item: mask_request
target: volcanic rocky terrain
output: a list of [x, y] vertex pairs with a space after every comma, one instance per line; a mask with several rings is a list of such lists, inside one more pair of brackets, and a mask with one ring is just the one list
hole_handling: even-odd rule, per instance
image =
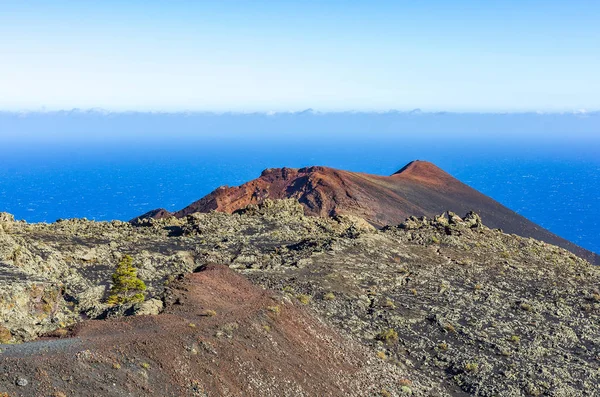
[[[146, 219], [133, 223], [64, 220], [51, 224], [28, 224], [0, 214], [0, 396], [290, 396], [600, 396], [600, 269], [563, 248], [485, 227], [486, 219], [472, 212], [460, 217], [450, 211], [430, 219], [410, 217], [403, 222], [378, 229], [359, 217], [340, 213], [330, 217], [308, 216], [298, 200], [264, 200], [231, 214], [216, 212], [191, 214], [182, 218]], [[129, 254], [148, 288], [143, 303], [112, 305], [106, 303], [112, 273], [123, 256]]]
[[298, 169], [285, 168], [264, 170], [260, 177], [237, 187], [221, 187], [185, 208], [172, 214], [162, 208], [145, 214], [142, 218], [184, 217], [192, 213], [216, 211], [232, 213], [251, 204], [257, 204], [267, 199], [295, 198], [302, 204], [307, 215], [320, 216], [333, 216], [339, 214], [348, 214], [360, 217], [377, 227], [400, 224], [409, 216], [434, 216], [448, 210], [462, 214], [473, 210], [485, 218], [487, 227], [495, 228], [524, 237], [530, 237], [562, 247], [595, 264], [600, 264], [600, 256], [584, 249], [552, 233], [461, 182], [431, 163], [424, 161], [413, 161], [392, 175], [383, 176], [352, 172], [317, 166]]

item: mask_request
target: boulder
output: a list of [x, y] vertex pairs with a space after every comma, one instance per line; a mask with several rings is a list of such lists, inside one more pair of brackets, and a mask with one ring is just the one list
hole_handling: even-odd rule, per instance
[[481, 218], [478, 214], [472, 211], [471, 211], [465, 215], [464, 220], [464, 221], [468, 227], [473, 228], [482, 228], [483, 226]]
[[15, 220], [13, 215], [9, 213], [4, 212], [0, 212], [0, 223], [13, 223]]
[[447, 226], [449, 223], [448, 218], [447, 218], [445, 213], [442, 214], [437, 216], [434, 216], [434, 222], [438, 224], [440, 226]]
[[424, 224], [419, 219], [414, 216], [411, 216], [408, 218], [401, 224], [398, 226], [402, 229], [409, 230], [413, 230], [418, 229]]
[[453, 212], [449, 211], [447, 212], [448, 216], [448, 220], [449, 224], [453, 225], [457, 225], [462, 223], [463, 221], [463, 219], [461, 218], [456, 214]]
[[162, 301], [158, 299], [153, 298], [138, 304], [134, 306], [134, 315], [138, 316], [141, 315], [158, 315], [163, 309], [164, 305]]

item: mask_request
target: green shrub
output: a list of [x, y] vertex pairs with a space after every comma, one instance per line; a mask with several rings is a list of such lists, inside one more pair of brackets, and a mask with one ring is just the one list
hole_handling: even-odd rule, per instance
[[456, 331], [456, 330], [455, 326], [450, 323], [447, 323], [443, 325], [443, 329], [447, 332], [450, 333], [455, 333]]
[[268, 310], [276, 315], [279, 315], [281, 311], [280, 307], [278, 306], [268, 306], [267, 309]]
[[392, 329], [388, 329], [379, 333], [376, 337], [377, 340], [387, 343], [393, 343], [397, 341], [398, 341], [398, 335], [396, 331]]
[[110, 294], [108, 298], [107, 303], [112, 305], [130, 303], [136, 303], [143, 302], [145, 298], [144, 293], [146, 286], [144, 282], [137, 277], [137, 270], [133, 265], [133, 260], [131, 256], [125, 255], [119, 263], [112, 277], [113, 284], [110, 290]]
[[528, 303], [522, 302], [520, 305], [521, 310], [528, 311], [533, 311], [533, 307], [532, 305]]
[[330, 301], [335, 300], [336, 297], [335, 296], [332, 292], [327, 292], [323, 297], [324, 300]]
[[391, 299], [387, 298], [383, 304], [383, 306], [387, 308], [394, 309], [396, 308], [395, 304]]
[[464, 368], [466, 372], [476, 372], [478, 369], [478, 365], [479, 364], [470, 362], [465, 364]]
[[300, 303], [304, 304], [305, 305], [309, 304], [311, 300], [311, 297], [308, 295], [304, 294], [300, 294], [296, 296], [296, 297]]
[[293, 294], [294, 292], [294, 288], [291, 286], [288, 285], [284, 286], [282, 290], [284, 290], [282, 291], [289, 294]]

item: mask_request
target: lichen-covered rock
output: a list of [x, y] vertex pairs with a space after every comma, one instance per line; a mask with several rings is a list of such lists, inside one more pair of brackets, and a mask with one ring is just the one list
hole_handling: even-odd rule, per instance
[[13, 223], [15, 220], [13, 215], [9, 213], [4, 212], [0, 212], [0, 223]]
[[76, 316], [69, 308], [63, 296], [63, 288], [59, 282], [49, 282], [39, 278], [35, 279], [17, 271], [11, 271], [4, 267], [0, 266], [0, 326], [11, 333], [11, 341], [31, 340], [41, 334], [57, 328], [62, 324], [74, 321]]
[[134, 308], [134, 315], [158, 315], [163, 309], [164, 304], [161, 300], [157, 299], [150, 299], [146, 301], [135, 305]]
[[461, 218], [456, 214], [453, 212], [449, 211], [447, 212], [448, 218], [449, 225], [450, 224], [455, 225], [460, 224], [463, 222], [462, 218]]
[[266, 199], [259, 204], [251, 204], [244, 208], [237, 211], [235, 213], [253, 216], [260, 215], [266, 217], [298, 217], [304, 215], [304, 209], [298, 201], [294, 199], [290, 199], [276, 200]]
[[468, 227], [473, 228], [481, 228], [483, 225], [481, 218], [479, 215], [471, 211], [471, 212], [467, 213], [463, 220], [464, 220]]

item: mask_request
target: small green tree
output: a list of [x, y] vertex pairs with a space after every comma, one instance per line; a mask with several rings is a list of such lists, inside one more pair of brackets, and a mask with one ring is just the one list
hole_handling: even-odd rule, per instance
[[145, 297], [144, 294], [146, 287], [145, 283], [137, 277], [137, 270], [133, 264], [133, 258], [126, 254], [119, 263], [112, 277], [113, 284], [110, 290], [110, 294], [108, 298], [107, 303], [112, 305], [130, 303], [136, 303], [143, 302]]

